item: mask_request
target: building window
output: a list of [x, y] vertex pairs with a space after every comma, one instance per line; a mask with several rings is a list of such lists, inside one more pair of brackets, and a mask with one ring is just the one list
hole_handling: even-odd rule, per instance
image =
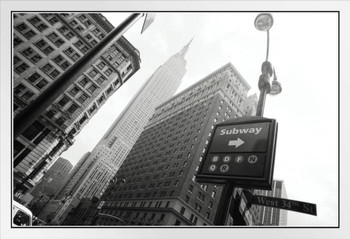
[[107, 95], [109, 95], [113, 90], [112, 86], [108, 88], [106, 92]]
[[35, 32], [28, 27], [29, 26], [24, 23], [20, 23], [22, 24], [16, 26], [15, 29], [21, 33], [22, 35], [28, 39], [30, 39], [35, 36]]
[[102, 70], [106, 65], [107, 64], [103, 61], [102, 61], [97, 65], [100, 70]]
[[49, 63], [48, 63], [42, 67], [43, 72], [44, 72], [51, 77], [55, 79], [59, 74], [59, 72]]
[[73, 104], [66, 110], [71, 114], [73, 114], [78, 108], [79, 107], [75, 104]]
[[94, 85], [90, 85], [92, 86], [88, 87], [88, 89], [87, 89], [91, 94], [96, 91], [97, 87]]
[[87, 118], [85, 114], [79, 121], [80, 124], [83, 124], [86, 120]]
[[22, 133], [22, 135], [28, 139], [28, 140], [32, 140], [45, 128], [42, 124], [37, 121], [35, 121], [31, 126]]
[[57, 112], [56, 110], [52, 109], [46, 112], [46, 116], [49, 118], [53, 118], [54, 116]]
[[34, 73], [30, 76], [27, 79], [27, 80], [38, 88], [41, 89], [45, 87], [48, 83], [48, 81], [41, 76], [41, 75], [36, 72]]
[[82, 94], [77, 100], [82, 104], [85, 102], [88, 97], [86, 94]]
[[36, 16], [28, 20], [29, 22], [41, 32], [48, 28], [48, 26], [44, 23]]
[[86, 16], [82, 14], [83, 15], [79, 15], [78, 18], [82, 23], [86, 18], [87, 20], [87, 17]]
[[59, 22], [58, 18], [52, 14], [40, 14], [52, 25], [53, 25], [58, 22]]
[[73, 19], [70, 23], [71, 26], [75, 27], [75, 26], [79, 24], [74, 20]]
[[96, 28], [92, 31], [97, 37], [100, 33], [100, 30]]
[[74, 35], [66, 26], [62, 26], [62, 27], [58, 29], [58, 30], [65, 38], [69, 40], [70, 39], [73, 37], [74, 37]]
[[80, 57], [81, 56], [77, 53], [76, 52], [72, 47], [70, 47], [65, 50], [64, 51], [65, 54], [74, 61], [77, 61]]
[[101, 76], [95, 81], [99, 84], [102, 85], [106, 79], [107, 78], [105, 78], [102, 76]]
[[49, 73], [52, 69], [53, 71], [53, 66], [49, 63], [48, 63], [44, 66], [43, 66], [42, 70], [46, 73]]
[[14, 65], [18, 64], [21, 60], [18, 56], [14, 56], [14, 64], [13, 62]]
[[53, 59], [54, 62], [64, 70], [68, 68], [70, 65], [70, 63], [66, 60], [65, 59], [62, 55], [59, 55], [54, 58]]
[[85, 87], [90, 81], [85, 77], [79, 81], [79, 84], [83, 87]]
[[97, 41], [96, 40], [92, 40], [90, 43], [93, 45], [96, 45], [97, 43]]
[[48, 35], [47, 36], [48, 39], [52, 42], [58, 47], [60, 47], [63, 43], [64, 45], [64, 41], [54, 32]]
[[14, 36], [13, 43], [14, 47], [18, 46], [19, 45], [24, 41], [17, 36]]
[[15, 72], [19, 74], [23, 73], [23, 72], [29, 68], [29, 66], [25, 63], [23, 63], [21, 64], [16, 67], [15, 68]]
[[63, 123], [67, 120], [65, 118], [61, 116], [62, 117], [60, 117], [55, 121], [59, 126], [63, 125]]
[[54, 49], [50, 46], [49, 45], [46, 41], [42, 39], [42, 40], [39, 41], [33, 44], [37, 47], [37, 48], [47, 55], [51, 53]]
[[56, 79], [60, 73], [59, 74], [59, 70], [58, 72], [56, 69], [52, 71], [49, 75], [51, 78]]
[[94, 104], [89, 110], [89, 113], [92, 114], [97, 108], [98, 107]]
[[183, 207], [182, 206], [180, 211], [181, 215], [184, 215], [185, 211], [185, 208]]
[[89, 34], [88, 33], [85, 37], [88, 41], [92, 39], [92, 36]]
[[110, 76], [111, 75], [113, 71], [109, 68], [105, 71], [103, 72], [108, 76]]
[[30, 99], [30, 98], [35, 94], [24, 86], [25, 85], [20, 84], [18, 85], [14, 88], [14, 94], [21, 98], [22, 100], [26, 101]]
[[80, 40], [78, 40], [78, 41], [73, 44], [83, 53], [85, 53], [90, 49]]
[[97, 75], [98, 72], [94, 69], [92, 69], [88, 74], [93, 78]]
[[34, 51], [31, 47], [29, 47], [27, 48], [21, 52], [21, 53], [31, 61], [34, 63], [38, 62], [41, 58], [41, 56]]
[[69, 98], [67, 96], [63, 96], [61, 100], [58, 101], [58, 104], [62, 107], [63, 107], [69, 102]]

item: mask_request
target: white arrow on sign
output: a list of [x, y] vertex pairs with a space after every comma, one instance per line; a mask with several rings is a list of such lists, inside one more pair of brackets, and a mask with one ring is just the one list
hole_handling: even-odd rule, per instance
[[230, 146], [236, 146], [236, 148], [237, 148], [243, 144], [244, 144], [244, 141], [239, 138], [236, 140], [230, 140], [228, 144]]

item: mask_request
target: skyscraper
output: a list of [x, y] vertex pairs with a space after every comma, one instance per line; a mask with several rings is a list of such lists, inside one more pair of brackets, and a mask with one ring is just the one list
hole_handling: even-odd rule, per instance
[[51, 166], [44, 175], [41, 180], [31, 192], [31, 195], [35, 197], [39, 197], [43, 195], [53, 195], [56, 193], [57, 189], [61, 187], [67, 178], [67, 177], [73, 166], [70, 161], [67, 160], [61, 157], [59, 157]]
[[[140, 53], [122, 36], [84, 72], [41, 116], [18, 137], [13, 141], [13, 153], [14, 183], [17, 188], [15, 197], [20, 197], [26, 188], [30, 188], [42, 178], [43, 173], [62, 152], [72, 145], [74, 138], [112, 94], [140, 68]], [[38, 14], [30, 13], [13, 13], [13, 20], [13, 112], [14, 117], [25, 108], [66, 70], [107, 35], [114, 27], [102, 14], [68, 13], [42, 13]]]
[[50, 167], [40, 181], [29, 194], [34, 197], [30, 202], [29, 207], [36, 216], [47, 203], [55, 194], [58, 188], [62, 186], [67, 179], [69, 173], [73, 166], [69, 161], [61, 157], [59, 157]]
[[241, 117], [255, 111], [251, 106], [256, 105], [255, 97], [247, 97], [250, 87], [232, 64], [228, 63], [198, 82], [157, 107], [155, 112], [114, 178], [115, 183], [111, 183], [101, 198], [100, 215], [110, 215], [109, 217], [101, 216], [96, 220], [97, 225], [155, 225], [209, 225], [213, 223], [221, 192], [221, 188], [211, 184], [200, 184], [196, 182], [195, 175], [198, 169], [208, 143], [209, 138], [215, 125], [231, 118]]
[[[66, 195], [70, 195], [74, 197], [85, 198], [101, 197], [108, 184], [130, 151], [157, 106], [174, 95], [186, 71], [186, 63], [185, 56], [188, 50], [192, 40], [188, 44], [183, 47], [181, 51], [172, 56], [153, 73], [122, 112], [92, 151], [90, 156], [86, 158], [83, 164], [88, 166], [83, 166], [84, 171], [84, 177], [74, 178], [73, 174], [71, 179], [67, 184], [58, 194], [56, 198], [62, 198]], [[77, 174], [83, 175], [78, 169]]]

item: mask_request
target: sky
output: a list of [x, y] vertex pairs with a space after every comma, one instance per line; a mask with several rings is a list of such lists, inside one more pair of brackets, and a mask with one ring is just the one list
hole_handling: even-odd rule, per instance
[[[277, 119], [278, 125], [278, 134], [274, 173], [274, 178], [285, 182], [288, 199], [317, 204], [317, 216], [288, 211], [288, 226], [325, 226], [330, 227], [338, 225], [338, 17], [337, 13], [307, 12], [273, 12], [274, 23], [270, 31], [270, 44], [269, 61], [274, 65], [278, 79], [282, 86], [282, 93], [275, 96], [268, 95], [266, 99], [264, 117]], [[254, 26], [254, 20], [259, 12], [183, 13], [157, 13], [153, 23], [141, 36], [142, 18], [123, 35], [141, 52], [141, 69], [112, 96], [76, 138], [74, 145], [61, 155], [75, 164], [86, 151], [91, 151], [109, 127], [141, 86], [153, 72], [171, 56], [176, 53], [193, 38], [190, 48], [185, 58], [187, 62], [187, 71], [178, 92], [183, 90], [229, 62], [231, 62], [251, 87], [249, 94], [260, 94], [257, 86], [262, 64], [266, 56], [266, 32], [257, 31]], [[103, 13], [112, 24], [117, 27], [130, 13]]]

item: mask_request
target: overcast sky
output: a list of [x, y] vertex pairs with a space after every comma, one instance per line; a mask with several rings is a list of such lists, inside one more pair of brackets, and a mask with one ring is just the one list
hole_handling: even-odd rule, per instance
[[[280, 13], [273, 13], [274, 24], [270, 32], [270, 47], [269, 60], [275, 67], [278, 78], [282, 85], [283, 90], [281, 94], [276, 96], [267, 96], [264, 116], [276, 119], [279, 124], [274, 179], [284, 180], [289, 199], [317, 204], [317, 217], [289, 211], [288, 226], [338, 226], [338, 220], [338, 30], [337, 13], [294, 13], [290, 12]], [[261, 64], [266, 58], [266, 33], [255, 29], [254, 20], [258, 13], [201, 13], [158, 13], [153, 24], [140, 36], [143, 19], [139, 20], [124, 36], [141, 52], [141, 69], [123, 86], [113, 95], [77, 137], [74, 145], [61, 156], [75, 164], [85, 152], [92, 150], [102, 136], [146, 79], [172, 55], [176, 53], [194, 37], [186, 57], [187, 63], [187, 71], [178, 92], [186, 88], [229, 62], [233, 64], [252, 88], [249, 94], [259, 93], [257, 86], [258, 78], [261, 73]], [[130, 14], [124, 13], [103, 13], [115, 27]]]

